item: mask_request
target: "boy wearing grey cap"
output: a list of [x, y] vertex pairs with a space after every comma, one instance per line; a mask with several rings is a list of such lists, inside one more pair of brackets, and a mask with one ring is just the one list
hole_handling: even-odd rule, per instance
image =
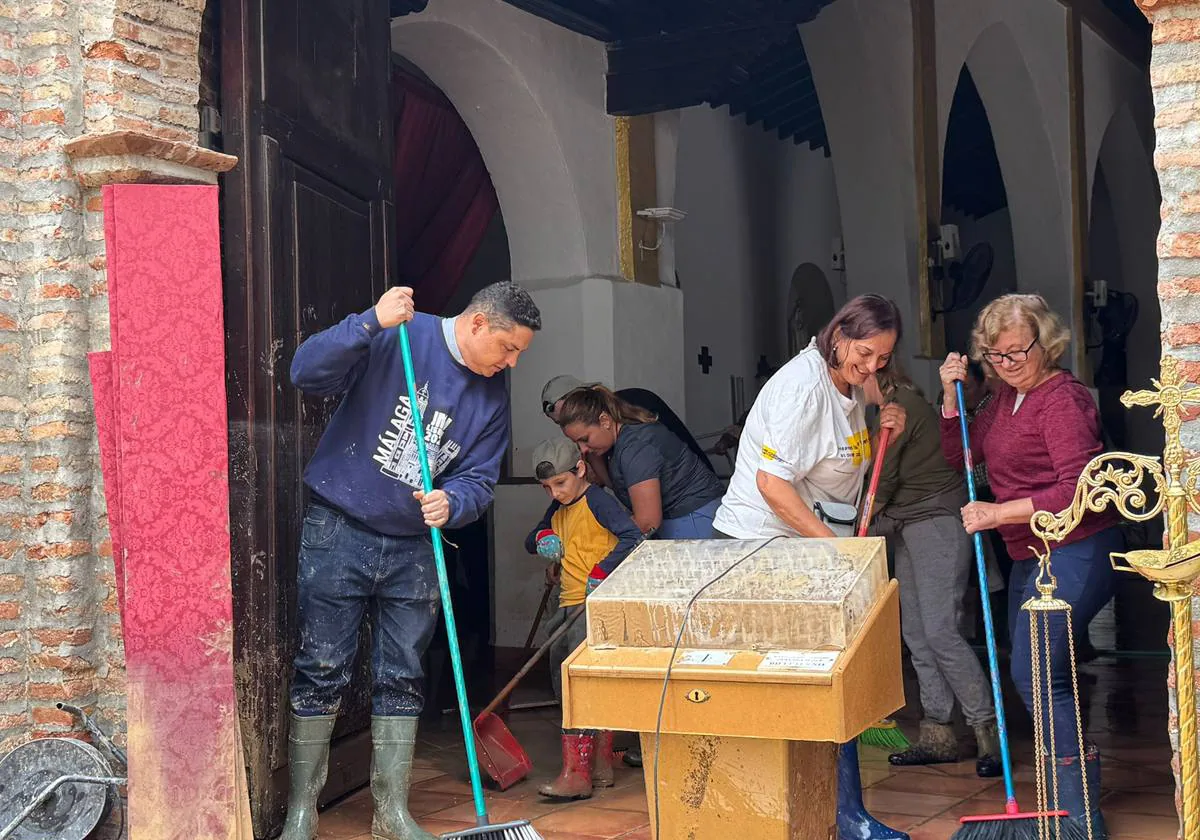
[[[563, 437], [542, 441], [533, 452], [534, 473], [552, 500], [545, 514], [526, 539], [526, 549], [552, 561], [547, 570], [547, 580], [560, 585], [559, 611], [551, 618], [550, 632], [554, 631], [616, 567], [643, 538], [629, 513], [609, 494], [586, 480], [583, 459], [575, 443]], [[559, 777], [538, 790], [544, 796], [559, 799], [581, 799], [591, 797], [593, 788], [613, 785], [612, 731], [562, 730], [563, 767]], [[576, 621], [550, 649], [550, 665], [556, 698], [562, 703], [561, 667], [568, 655], [585, 641], [586, 631], [584, 621]]]

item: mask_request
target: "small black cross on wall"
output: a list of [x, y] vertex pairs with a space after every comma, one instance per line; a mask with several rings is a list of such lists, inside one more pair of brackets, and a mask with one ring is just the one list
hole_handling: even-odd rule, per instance
[[713, 357], [710, 355], [708, 346], [702, 346], [701, 351], [697, 358], [704, 374], [708, 374], [713, 363]]

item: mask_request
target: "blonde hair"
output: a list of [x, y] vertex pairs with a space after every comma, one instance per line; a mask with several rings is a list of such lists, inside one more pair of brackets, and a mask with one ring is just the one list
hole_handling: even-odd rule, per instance
[[1004, 330], [1023, 325], [1029, 328], [1044, 352], [1045, 368], [1055, 367], [1070, 343], [1071, 334], [1059, 315], [1052, 310], [1042, 296], [1033, 294], [1009, 294], [1000, 297], [990, 303], [979, 313], [971, 337], [971, 358], [982, 364], [989, 373], [994, 373], [993, 366], [982, 357], [986, 349], [993, 346], [1000, 333]]

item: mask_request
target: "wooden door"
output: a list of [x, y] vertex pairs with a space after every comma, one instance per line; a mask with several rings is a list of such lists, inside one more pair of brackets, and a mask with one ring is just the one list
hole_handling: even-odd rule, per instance
[[[300, 474], [337, 402], [305, 398], [291, 386], [288, 373], [294, 350], [306, 336], [371, 305], [386, 286], [391, 264], [389, 253], [392, 186], [388, 5], [378, 0], [305, 0], [301, 3], [264, 0], [222, 0], [222, 115], [225, 150], [240, 157], [240, 165], [224, 181], [223, 197], [236, 661], [240, 711], [245, 736], [256, 837], [274, 836], [281, 826], [286, 805], [288, 708], [287, 693], [296, 641], [295, 614], [296, 558], [305, 497]], [[336, 730], [325, 802], [367, 782], [369, 769], [369, 713], [364, 656]]]

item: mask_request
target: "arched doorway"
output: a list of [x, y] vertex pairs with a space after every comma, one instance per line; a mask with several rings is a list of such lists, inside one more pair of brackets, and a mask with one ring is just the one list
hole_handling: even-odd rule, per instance
[[1128, 412], [1118, 401], [1123, 390], [1146, 388], [1158, 373], [1160, 354], [1160, 313], [1157, 292], [1157, 265], [1156, 240], [1159, 224], [1159, 196], [1157, 178], [1129, 107], [1125, 104], [1112, 116], [1101, 143], [1092, 181], [1088, 251], [1088, 292], [1095, 292], [1098, 284], [1106, 293], [1101, 301], [1091, 293], [1085, 303], [1089, 360], [1100, 395], [1102, 418], [1114, 446], [1148, 454], [1160, 453], [1163, 441], [1161, 425], [1146, 414]]
[[[1012, 221], [1007, 193], [989, 116], [970, 69], [965, 64], [961, 69], [949, 116], [943, 158], [942, 224], [958, 226], [961, 250], [957, 263], [944, 264], [935, 300], [940, 299], [944, 313], [947, 349], [960, 352], [968, 351], [971, 329], [979, 311], [989, 300], [1017, 289], [1017, 274]], [[986, 281], [971, 300], [964, 297], [964, 289], [978, 283], [978, 273], [988, 265]]]
[[831, 320], [836, 310], [832, 290], [822, 270], [813, 263], [806, 263], [797, 267], [793, 273], [790, 284], [786, 312], [788, 358], [792, 357], [805, 348], [825, 324]]
[[[236, 669], [256, 832], [261, 837], [276, 834], [286, 805], [288, 704], [286, 689], [295, 642], [296, 559], [306, 494], [300, 476], [337, 401], [306, 398], [286, 385], [286, 366], [278, 371], [262, 359], [290, 359], [302, 338], [368, 306], [397, 277], [394, 222], [402, 195], [396, 195], [391, 119], [392, 35], [424, 72], [463, 119], [494, 179], [503, 219], [485, 232], [476, 260], [484, 258], [489, 232], [493, 239], [492, 257], [520, 280], [589, 276], [586, 226], [556, 131], [516, 69], [520, 61], [473, 33], [435, 18], [403, 25], [390, 22], [387, 5], [363, 0], [317, 0], [287, 8], [261, 0], [223, 0], [221, 10], [221, 103], [234, 118], [223, 123], [225, 150], [240, 157], [240, 165], [222, 184], [230, 407]], [[370, 697], [362, 679], [345, 699], [333, 743], [327, 800], [362, 785], [368, 776]], [[481, 269], [478, 284], [495, 279]], [[469, 597], [463, 613], [476, 613]]]
[[[1066, 169], [1057, 165], [1047, 129], [1048, 121], [1033, 74], [1017, 39], [1005, 23], [994, 23], [982, 31], [968, 53], [965, 62], [987, 119], [1004, 188], [1011, 231], [1015, 290], [1040, 293], [1069, 324], [1076, 305], [1072, 294], [1071, 245], [1069, 237], [1069, 178]], [[1002, 248], [996, 248], [998, 262]], [[1004, 271], [997, 265], [993, 271]]]

